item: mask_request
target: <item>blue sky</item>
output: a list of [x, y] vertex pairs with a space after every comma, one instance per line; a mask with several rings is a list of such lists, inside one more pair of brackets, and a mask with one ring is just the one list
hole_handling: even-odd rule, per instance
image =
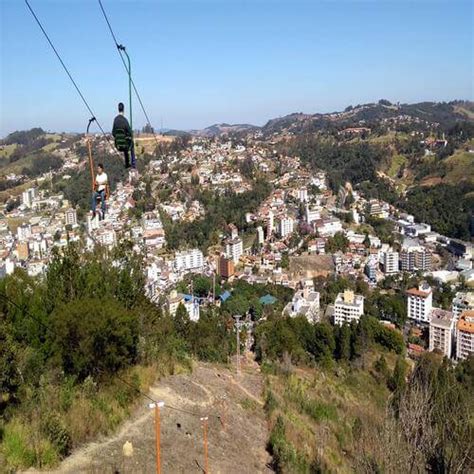
[[[473, 24], [473, 2], [457, 0], [368, 0], [364, 1], [334, 0], [330, 1], [308, 0], [102, 0], [119, 41], [126, 45], [132, 56], [134, 79], [155, 127], [188, 129], [204, 127], [217, 122], [264, 124], [270, 118], [294, 112], [324, 112], [385, 98], [393, 101], [410, 102], [429, 100], [473, 99]], [[0, 0], [1, 32], [0, 135], [36, 126], [55, 131], [83, 131], [89, 115], [22, 0]], [[103, 126], [109, 130], [117, 102], [128, 98], [127, 79], [96, 0], [29, 0]], [[146, 123], [136, 101], [133, 124], [140, 127]]]

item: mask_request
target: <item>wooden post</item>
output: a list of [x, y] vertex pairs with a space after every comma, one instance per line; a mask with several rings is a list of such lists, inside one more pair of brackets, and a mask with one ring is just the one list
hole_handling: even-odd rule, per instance
[[158, 402], [155, 406], [155, 426], [156, 448], [156, 466], [157, 474], [161, 474], [161, 464], [160, 441], [160, 408]]
[[205, 467], [205, 474], [210, 474], [209, 468], [208, 455], [208, 450], [207, 429], [207, 425], [208, 417], [202, 417], [201, 420], [203, 423], [203, 429], [204, 447]]
[[92, 154], [91, 143], [90, 139], [87, 140], [88, 146], [89, 161], [91, 176], [92, 188], [92, 192], [96, 191], [95, 190], [95, 183], [94, 170], [94, 166]]
[[156, 452], [156, 470], [157, 474], [161, 474], [161, 463], [160, 440], [160, 435], [161, 431], [160, 420], [160, 409], [164, 406], [164, 402], [161, 401], [157, 402], [149, 403], [148, 407], [155, 410], [155, 430]]

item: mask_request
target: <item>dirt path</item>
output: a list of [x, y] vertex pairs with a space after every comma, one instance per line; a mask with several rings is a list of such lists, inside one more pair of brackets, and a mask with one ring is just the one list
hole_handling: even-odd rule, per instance
[[[268, 437], [266, 421], [262, 407], [262, 378], [256, 369], [248, 366], [238, 378], [228, 370], [210, 365], [200, 365], [190, 374], [167, 377], [151, 388], [150, 395], [165, 402], [161, 418], [162, 474], [195, 473], [204, 473], [203, 429], [199, 416], [209, 416], [208, 426], [209, 450], [209, 469], [212, 474], [240, 474], [269, 473], [273, 471], [267, 466], [271, 459], [265, 449]], [[88, 445], [77, 451], [64, 461], [56, 471], [47, 471], [56, 474], [63, 473], [132, 474], [155, 473], [155, 439], [153, 410], [148, 409], [146, 399], [142, 405], [114, 436]], [[127, 457], [122, 453], [125, 442], [130, 442], [133, 448], [133, 456]], [[166, 405], [193, 412], [196, 416], [166, 407]]]

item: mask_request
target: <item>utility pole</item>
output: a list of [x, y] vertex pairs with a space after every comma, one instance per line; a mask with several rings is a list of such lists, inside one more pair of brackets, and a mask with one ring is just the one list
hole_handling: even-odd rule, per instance
[[130, 151], [131, 155], [132, 167], [134, 167], [136, 159], [135, 156], [134, 144], [133, 133], [133, 126], [132, 103], [132, 80], [131, 61], [129, 56], [126, 50], [126, 47], [120, 44], [117, 44], [117, 48], [120, 53], [123, 51], [127, 59], [128, 64], [127, 71], [129, 78], [129, 104], [130, 118], [129, 122], [131, 131], [131, 147]]
[[236, 347], [237, 357], [236, 365], [237, 375], [240, 375], [241, 371], [240, 362], [240, 329], [242, 324], [244, 324], [239, 319], [243, 317], [240, 315], [234, 315], [236, 331], [237, 349]]
[[200, 419], [203, 423], [203, 429], [204, 447], [205, 467], [205, 474], [210, 474], [209, 468], [208, 455], [208, 446], [207, 433], [207, 429], [208, 417], [207, 416], [205, 417], [201, 417]]
[[129, 78], [129, 99], [130, 121], [130, 127], [132, 131], [132, 135], [133, 133], [133, 128], [132, 107], [132, 86], [131, 67], [131, 63], [130, 58], [126, 50], [126, 47], [120, 44], [116, 44], [119, 51], [123, 51], [125, 54], [128, 62], [128, 66], [127, 70]]
[[96, 191], [95, 190], [94, 164], [92, 155], [91, 140], [89, 136], [89, 129], [92, 122], [96, 121], [96, 117], [91, 117], [89, 120], [86, 133], [87, 138], [88, 152], [89, 164], [90, 168], [91, 178], [92, 192]]
[[154, 409], [155, 411], [155, 430], [156, 452], [156, 473], [161, 474], [161, 457], [160, 446], [161, 436], [160, 413], [160, 409], [164, 407], [164, 402], [160, 401], [160, 402], [149, 403], [149, 408]]
[[215, 289], [216, 279], [216, 275], [217, 274], [213, 273], [213, 288], [212, 295], [213, 299], [212, 303], [214, 304], [215, 300]]

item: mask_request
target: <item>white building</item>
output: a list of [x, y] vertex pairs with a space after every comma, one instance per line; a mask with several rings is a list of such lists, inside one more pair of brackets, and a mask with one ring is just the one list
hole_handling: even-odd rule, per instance
[[332, 218], [323, 219], [320, 221], [316, 221], [315, 225], [316, 229], [320, 234], [322, 236], [334, 236], [337, 232], [341, 232], [343, 230], [341, 221], [334, 217], [330, 217]]
[[32, 235], [31, 226], [32, 225], [25, 224], [21, 224], [17, 229], [17, 237], [19, 241], [25, 241]]
[[321, 218], [321, 211], [319, 207], [315, 207], [311, 208], [308, 204], [306, 207], [306, 222], [309, 224]]
[[267, 238], [270, 238], [273, 233], [274, 229], [274, 215], [272, 211], [269, 211], [268, 217], [267, 228]]
[[183, 305], [187, 312], [190, 320], [195, 322], [199, 320], [200, 312], [198, 300], [188, 295], [178, 294], [176, 290], [172, 290], [167, 300], [169, 314], [174, 317], [176, 316], [177, 310], [180, 304], [184, 304]]
[[462, 312], [468, 310], [474, 310], [474, 292], [457, 292], [452, 302], [452, 311], [455, 319], [457, 320]]
[[198, 300], [193, 297], [189, 298], [185, 298], [184, 303], [184, 305], [188, 313], [190, 320], [196, 322], [199, 320], [200, 316], [200, 308]]
[[117, 243], [116, 233], [114, 229], [110, 227], [104, 227], [96, 230], [94, 234], [96, 240], [99, 244], [110, 247], [112, 247]]
[[407, 291], [407, 308], [408, 318], [420, 322], [429, 323], [432, 309], [432, 289], [426, 282], [422, 282], [418, 288], [412, 288]]
[[203, 256], [202, 252], [198, 249], [193, 249], [175, 253], [175, 259], [174, 266], [177, 271], [200, 270], [203, 266]]
[[452, 312], [436, 308], [432, 308], [429, 330], [429, 351], [438, 350], [445, 356], [449, 358], [453, 355], [453, 345], [455, 322]]
[[353, 321], [358, 321], [363, 314], [364, 310], [364, 297], [360, 295], [355, 295], [353, 291], [349, 290], [345, 290], [344, 293], [339, 293], [336, 298], [334, 305], [334, 323], [337, 325], [341, 325], [345, 323], [350, 323]]
[[231, 239], [234, 239], [238, 237], [238, 228], [233, 224], [229, 224], [229, 228], [230, 234]]
[[399, 272], [399, 253], [392, 249], [388, 249], [390, 250], [383, 252], [383, 261], [382, 259], [384, 273], [388, 275], [389, 274], [394, 274]]
[[293, 233], [294, 227], [294, 220], [290, 217], [284, 217], [280, 220], [279, 227], [279, 233], [281, 238], [284, 238], [292, 233]]
[[33, 201], [35, 198], [37, 194], [36, 192], [36, 188], [30, 188], [28, 189], [22, 193], [22, 204], [27, 207], [30, 208], [32, 207]]
[[65, 216], [65, 225], [76, 226], [77, 224], [77, 213], [75, 209], [71, 208], [70, 208], [66, 211]]
[[456, 337], [456, 358], [459, 360], [466, 359], [469, 355], [474, 353], [474, 310], [468, 310], [461, 313], [457, 322]]
[[292, 301], [288, 303], [284, 310], [284, 314], [288, 314], [290, 317], [305, 316], [310, 323], [315, 323], [319, 321], [320, 303], [320, 294], [310, 288], [306, 287], [302, 290], [295, 292]]
[[400, 270], [405, 271], [411, 272], [420, 270], [423, 271], [427, 271], [431, 270], [431, 252], [427, 249], [420, 245], [404, 244], [400, 253]]
[[171, 293], [167, 299], [168, 307], [168, 311], [170, 315], [174, 317], [176, 314], [179, 304], [182, 303], [184, 304], [184, 298], [182, 294], [178, 294], [176, 290], [172, 290]]
[[308, 200], [308, 193], [307, 188], [303, 187], [305, 188], [300, 188], [298, 191], [298, 198], [300, 202], [307, 202]]
[[260, 226], [258, 226], [256, 230], [257, 232], [257, 242], [260, 246], [261, 245], [264, 243], [264, 232], [262, 227]]
[[225, 243], [225, 251], [226, 257], [232, 260], [234, 264], [238, 263], [240, 258], [243, 253], [243, 243], [242, 238], [238, 237], [233, 239], [227, 239]]

